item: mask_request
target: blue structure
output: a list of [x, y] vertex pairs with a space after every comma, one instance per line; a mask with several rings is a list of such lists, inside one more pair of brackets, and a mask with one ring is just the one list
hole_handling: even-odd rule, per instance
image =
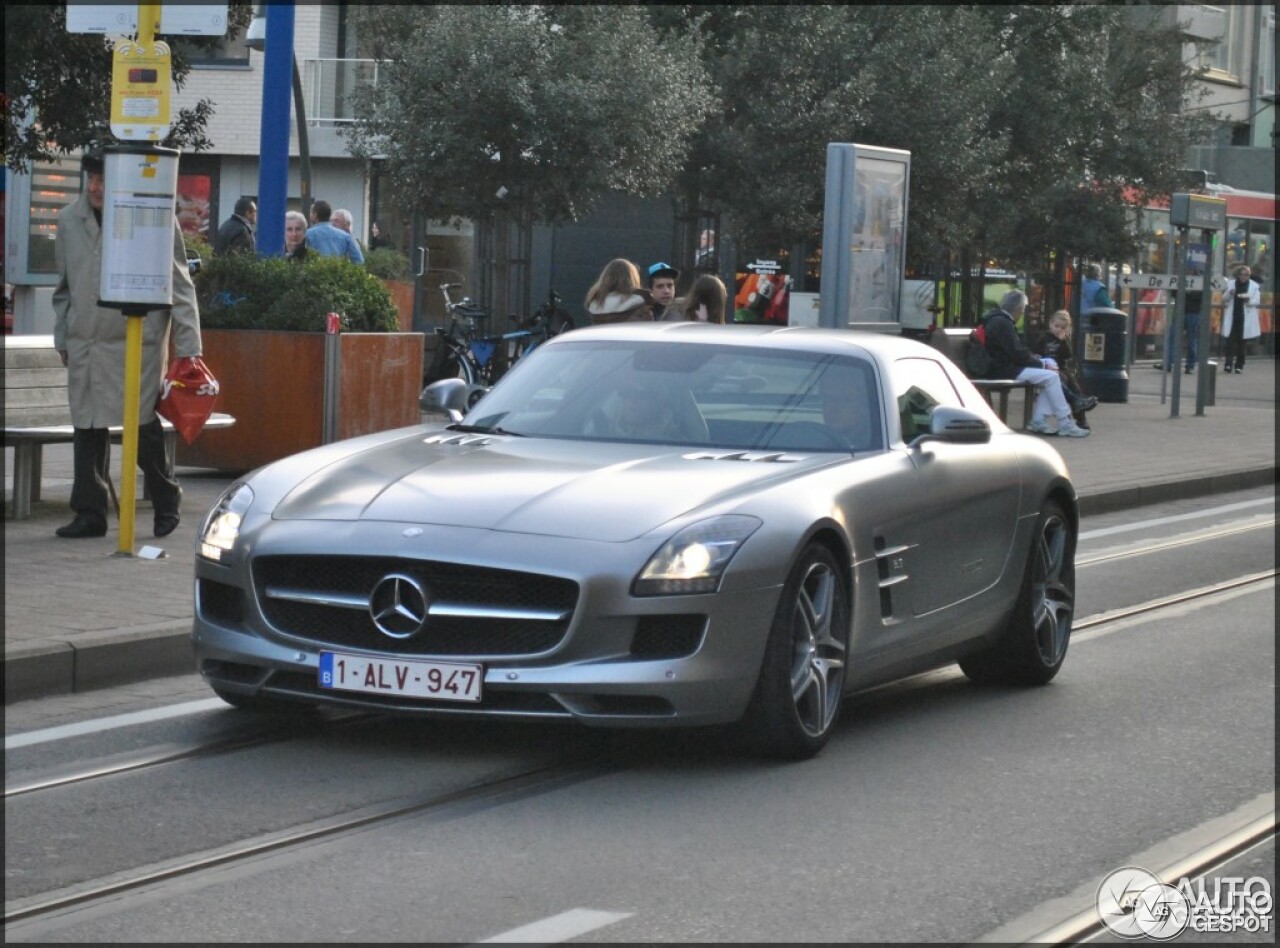
[[266, 32], [260, 141], [257, 252], [263, 256], [280, 256], [284, 250], [284, 231], [288, 189], [290, 112], [291, 106], [295, 12], [293, 2], [266, 4]]

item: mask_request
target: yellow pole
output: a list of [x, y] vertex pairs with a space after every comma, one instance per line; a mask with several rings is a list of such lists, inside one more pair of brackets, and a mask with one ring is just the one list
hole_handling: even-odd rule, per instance
[[[117, 555], [130, 556], [134, 555], [137, 481], [137, 464], [143, 325], [144, 312], [136, 315], [126, 314], [127, 324], [122, 435], [120, 525]], [[154, 43], [156, 27], [159, 21], [160, 5], [153, 3], [141, 3], [138, 7], [138, 31], [136, 42], [148, 51]]]
[[119, 555], [132, 556], [134, 551], [138, 437], [140, 405], [140, 383], [143, 327], [142, 316], [126, 315], [127, 325], [124, 391], [120, 512]]

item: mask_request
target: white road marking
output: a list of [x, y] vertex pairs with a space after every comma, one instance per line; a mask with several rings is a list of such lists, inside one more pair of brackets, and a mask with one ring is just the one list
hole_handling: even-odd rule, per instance
[[1182, 514], [1159, 518], [1155, 518], [1117, 526], [1081, 532], [1078, 537], [1079, 540], [1091, 539], [1194, 519], [1219, 515], [1266, 505], [1272, 507], [1276, 501], [1274, 497], [1230, 504]]
[[5, 751], [94, 733], [227, 708], [227, 704], [218, 698], [210, 698], [65, 725], [5, 737], [4, 745]]
[[630, 917], [634, 913], [623, 913], [578, 908], [484, 939], [481, 943], [551, 943], [565, 941]]

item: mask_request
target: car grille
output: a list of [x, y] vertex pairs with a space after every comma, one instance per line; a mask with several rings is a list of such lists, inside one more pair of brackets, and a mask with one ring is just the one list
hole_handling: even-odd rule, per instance
[[[538, 574], [393, 557], [311, 556], [260, 556], [253, 561], [253, 575], [262, 613], [271, 625], [283, 633], [321, 645], [411, 655], [517, 656], [541, 653], [556, 647], [567, 631], [579, 593], [577, 582]], [[394, 627], [395, 637], [376, 626], [370, 607], [371, 596], [392, 576], [401, 576], [425, 592], [430, 611], [417, 632]]]

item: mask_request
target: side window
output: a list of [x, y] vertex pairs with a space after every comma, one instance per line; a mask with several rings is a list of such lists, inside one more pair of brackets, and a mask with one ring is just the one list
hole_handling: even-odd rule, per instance
[[908, 444], [921, 434], [928, 433], [933, 412], [938, 406], [964, 407], [964, 403], [942, 366], [932, 359], [922, 358], [908, 358], [895, 361], [893, 368], [893, 387], [900, 420], [902, 440]]

